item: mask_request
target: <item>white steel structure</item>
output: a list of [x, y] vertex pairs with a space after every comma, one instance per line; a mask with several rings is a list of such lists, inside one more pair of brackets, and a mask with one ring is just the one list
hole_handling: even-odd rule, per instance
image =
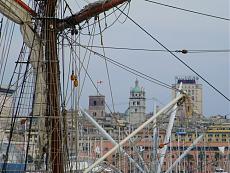
[[177, 98], [173, 99], [171, 102], [158, 112], [154, 115], [141, 125], [135, 130], [124, 139], [118, 144], [115, 146], [103, 156], [97, 160], [97, 161], [84, 171], [84, 173], [87, 173], [91, 171], [92, 169], [103, 161], [110, 155], [114, 152], [124, 144], [131, 138], [135, 136], [136, 134], [150, 123], [160, 115], [163, 113], [175, 104], [180, 100], [186, 96], [184, 94], [180, 94]]

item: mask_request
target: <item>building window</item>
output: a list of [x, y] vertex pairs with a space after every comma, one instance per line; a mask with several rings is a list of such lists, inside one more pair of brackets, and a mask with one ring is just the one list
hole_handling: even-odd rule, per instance
[[96, 101], [93, 102], [94, 106], [98, 105], [96, 103]]
[[137, 109], [135, 109], [135, 112], [137, 112]]
[[93, 116], [96, 116], [96, 112], [93, 112]]
[[140, 103], [141, 102], [137, 101], [137, 105], [140, 105]]

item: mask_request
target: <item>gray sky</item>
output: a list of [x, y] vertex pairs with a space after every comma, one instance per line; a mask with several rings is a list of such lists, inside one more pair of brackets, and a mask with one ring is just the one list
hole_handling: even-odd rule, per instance
[[[229, 21], [222, 20], [199, 15], [185, 12], [153, 4], [140, 0], [133, 0], [131, 3], [129, 16], [142, 26], [170, 50], [188, 49], [192, 50], [201, 49], [229, 49]], [[117, 50], [106, 50], [106, 55], [118, 61], [164, 82], [170, 84], [174, 83], [174, 77], [177, 75], [195, 75], [167, 52], [132, 52]], [[229, 53], [203, 53], [199, 54], [176, 54], [184, 61], [227, 96], [229, 97]], [[111, 28], [104, 33], [104, 45], [109, 46], [159, 49], [164, 49], [154, 41], [131, 22], [127, 19], [124, 24], [117, 23]], [[130, 74], [114, 66], [109, 64], [109, 68], [115, 104], [116, 111], [124, 111], [127, 107], [130, 86], [133, 86], [136, 76]], [[175, 1], [161, 1], [159, 2], [188, 9], [223, 17], [229, 18], [229, 4], [228, 0], [218, 1], [205, 0], [201, 1], [196, 0], [192, 1], [183, 1], [177, 0]], [[200, 79], [199, 81], [203, 86], [203, 111], [205, 115], [221, 114], [225, 114], [229, 113], [229, 102], [217, 93]], [[171, 99], [171, 91], [167, 89], [158, 86], [142, 79], [138, 78], [141, 84], [145, 89], [147, 98], [155, 97], [165, 104]], [[106, 82], [99, 88], [107, 97], [107, 101], [111, 103], [108, 90], [108, 82], [105, 75], [104, 77], [105, 69], [102, 60], [100, 64], [91, 65], [91, 69], [98, 73], [92, 74], [95, 80], [102, 80]], [[147, 110], [151, 111], [153, 102], [148, 100], [147, 105]], [[120, 18], [123, 21], [125, 17]], [[122, 106], [121, 103], [127, 103]]]
[[[187, 50], [208, 49], [230, 49], [229, 42], [229, 21], [222, 20], [190, 13], [149, 3], [142, 0], [132, 0], [129, 13], [129, 16], [143, 27], [169, 49], [174, 50], [189, 49]], [[116, 50], [105, 49], [105, 55], [119, 62], [160, 80], [170, 85], [174, 83], [175, 76], [180, 75], [195, 75], [167, 52], [152, 52]], [[229, 53], [207, 53], [181, 54], [175, 53], [179, 57], [228, 97], [230, 97], [229, 90], [229, 76], [230, 72], [229, 67]], [[162, 103], [167, 104], [172, 97], [171, 90], [162, 87], [140, 78], [108, 63], [109, 71], [112, 87], [113, 97], [115, 105], [115, 111], [123, 112], [127, 109], [130, 87], [134, 86], [134, 82], [137, 77], [141, 84], [145, 89], [147, 99], [156, 98]], [[163, 48], [127, 19], [123, 15], [119, 21], [126, 21], [123, 23], [117, 21], [114, 25], [103, 32], [103, 42], [105, 46], [125, 47], [136, 48], [163, 49]], [[170, 1], [162, 0], [158, 2], [223, 17], [230, 18], [229, 11], [229, 0], [202, 0], [184, 1], [178, 0]], [[203, 86], [203, 111], [205, 115], [209, 115], [220, 114], [224, 115], [230, 113], [229, 102], [217, 93], [209, 86], [200, 79], [199, 81]], [[104, 94], [109, 105], [111, 105], [111, 100], [105, 66], [105, 62], [93, 54], [90, 59], [89, 72], [94, 82], [98, 80], [102, 80], [103, 84], [99, 86], [99, 90]], [[87, 79], [83, 90], [81, 107], [88, 108], [88, 96], [96, 94], [96, 91], [88, 79]], [[78, 6], [75, 1], [69, 0], [71, 7], [77, 7], [72, 11], [79, 10], [78, 4], [82, 8], [85, 0], [77, 0]], [[147, 112], [152, 111], [153, 104], [152, 100], [147, 100]], [[81, 36], [82, 45], [87, 43], [89, 36]], [[112, 17], [106, 17], [109, 25], [116, 17], [113, 13]], [[95, 35], [95, 45], [100, 45], [100, 37]], [[12, 52], [12, 57], [16, 57], [17, 51]], [[81, 32], [88, 33], [87, 28]], [[84, 55], [83, 48], [80, 55]], [[102, 53], [102, 50], [94, 49], [96, 50]], [[20, 41], [15, 42], [16, 46]], [[120, 12], [116, 12], [117, 17]], [[111, 9], [107, 14], [113, 11]], [[126, 8], [125, 12], [129, 11]], [[16, 35], [21, 35], [17, 32]]]

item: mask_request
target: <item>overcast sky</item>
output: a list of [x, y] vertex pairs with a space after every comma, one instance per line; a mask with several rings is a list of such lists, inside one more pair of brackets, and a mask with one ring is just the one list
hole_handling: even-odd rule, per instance
[[[170, 50], [179, 50], [183, 49], [194, 50], [203, 50], [207, 49], [214, 50], [230, 49], [229, 42], [229, 21], [223, 20], [186, 12], [150, 3], [143, 0], [132, 0], [130, 4], [129, 16], [144, 28]], [[164, 82], [171, 85], [175, 82], [175, 76], [187, 75], [193, 76], [196, 75], [167, 52], [150, 52], [138, 51], [116, 50], [105, 49], [106, 56]], [[108, 64], [111, 82], [113, 98], [115, 105], [115, 111], [120, 112], [124, 112], [128, 107], [128, 102], [130, 87], [133, 87], [136, 77], [139, 81], [141, 86], [145, 87], [147, 102], [147, 112], [153, 111], [153, 98], [157, 99], [159, 105], [166, 104], [172, 99], [171, 90], [157, 85], [127, 72], [109, 63]], [[230, 72], [229, 63], [229, 53], [191, 53], [185, 54], [175, 53], [184, 61], [229, 98], [230, 97], [229, 90], [229, 77]], [[103, 32], [103, 40], [104, 46], [108, 46], [138, 48], [158, 49], [163, 50], [162, 47], [147, 35], [128, 19], [121, 15], [120, 22], [118, 20], [114, 25]], [[229, 18], [229, 0], [223, 0], [219, 1], [215, 0], [199, 0], [187, 1], [177, 0], [171, 1], [161, 0], [159, 2], [208, 14]], [[203, 109], [204, 115], [212, 115], [219, 114], [224, 115], [230, 113], [229, 102], [199, 78], [199, 83], [203, 85]], [[109, 89], [109, 84], [106, 72], [105, 62], [94, 54], [91, 58], [88, 71], [94, 82], [101, 79], [103, 82], [99, 87], [100, 92], [106, 96], [106, 100], [111, 107], [111, 99]], [[87, 79], [83, 90], [81, 107], [88, 108], [88, 96], [96, 94], [96, 91], [88, 79]], [[77, 11], [86, 4], [84, 0], [78, 0], [70, 3], [72, 3], [71, 7], [77, 7], [72, 11]], [[118, 10], [115, 15], [106, 18], [109, 25], [119, 14]], [[82, 44], [87, 43], [89, 36], [81, 36]], [[100, 36], [95, 36], [95, 45], [100, 45]], [[87, 28], [81, 32], [88, 33]], [[101, 53], [103, 52], [98, 49], [93, 49]], [[128, 13], [128, 7], [124, 12]], [[114, 11], [110, 10], [107, 14]]]
[[[225, 49], [229, 49], [229, 21], [222, 20], [181, 11], [149, 3], [142, 0], [133, 0], [130, 7], [129, 16], [143, 27], [163, 44], [171, 50], [178, 50], [185, 49], [192, 50], [209, 49], [214, 50]], [[117, 50], [111, 50], [105, 49], [106, 55], [111, 58], [164, 82], [168, 84], [174, 84], [176, 75], [189, 75], [194, 76], [194, 74], [171, 55], [166, 52], [144, 52]], [[157, 98], [160, 102], [165, 104], [169, 102], [172, 96], [170, 90], [157, 85], [140, 78], [114, 66], [109, 63], [109, 68], [116, 111], [124, 112], [128, 105], [129, 92], [130, 87], [134, 86], [134, 82], [137, 77], [141, 86], [145, 87], [147, 101], [147, 111], [151, 111], [153, 106], [153, 102], [151, 98]], [[179, 57], [228, 97], [229, 97], [229, 53], [208, 53], [180, 54], [176, 53]], [[133, 23], [127, 19], [123, 24], [118, 22], [103, 33], [104, 46], [140, 48], [159, 49], [164, 49], [142, 31]], [[200, 1], [196, 0], [192, 1], [184, 1], [179, 0], [175, 1], [159, 1], [162, 3], [223, 17], [229, 18], [229, 4], [227, 0], [219, 1], [212, 1], [208, 0]], [[220, 114], [224, 115], [229, 113], [229, 102], [217, 93], [209, 86], [200, 79], [198, 80], [203, 86], [203, 111], [205, 115], [209, 115]], [[111, 105], [111, 100], [108, 88], [108, 82], [106, 74], [105, 64], [95, 56], [95, 59], [91, 60], [90, 69], [90, 73], [94, 81], [101, 80], [104, 82], [99, 88], [101, 92], [105, 94], [107, 102]], [[86, 89], [84, 95], [94, 94], [97, 92], [90, 89]], [[125, 21], [125, 17], [121, 17], [121, 21]], [[87, 98], [84, 103], [87, 105]]]
[[[142, 26], [170, 50], [177, 50], [186, 49], [190, 50], [209, 49], [229, 49], [229, 21], [222, 20], [213, 18], [190, 13], [149, 3], [142, 0], [133, 0], [131, 3], [129, 16]], [[176, 75], [195, 75], [171, 55], [166, 52], [140, 52], [117, 50], [106, 50], [107, 56], [136, 69], [144, 73], [169, 84], [174, 84]], [[196, 53], [192, 54], [176, 54], [178, 56], [228, 97], [229, 97], [229, 53]], [[127, 19], [124, 24], [117, 23], [106, 31], [103, 36], [105, 46], [127, 47], [136, 48], [163, 49], [163, 48]], [[128, 100], [130, 87], [134, 86], [135, 76], [109, 64], [109, 68], [112, 86], [116, 111], [124, 112], [128, 105]], [[174, 0], [176, 1], [159, 1], [159, 2], [171, 5], [201, 12], [219, 16], [229, 18], [229, 0], [215, 1], [205, 0], [201, 1], [197, 0], [189, 1]], [[209, 86], [200, 79], [199, 81], [203, 86], [203, 111], [205, 115], [222, 114], [229, 114], [229, 102], [217, 93]], [[146, 99], [156, 98], [165, 104], [171, 100], [171, 91], [165, 88], [156, 85], [138, 77], [140, 85], [144, 87], [146, 92]], [[91, 74], [95, 80], [103, 80], [104, 82], [99, 89], [105, 93], [107, 101], [111, 103], [108, 90], [108, 81], [105, 75], [105, 66], [101, 60], [102, 65], [91, 63]], [[154, 103], [150, 100], [147, 103], [147, 111], [151, 111]], [[121, 21], [124, 21], [125, 17], [121, 17]], [[86, 93], [90, 94], [87, 89]]]

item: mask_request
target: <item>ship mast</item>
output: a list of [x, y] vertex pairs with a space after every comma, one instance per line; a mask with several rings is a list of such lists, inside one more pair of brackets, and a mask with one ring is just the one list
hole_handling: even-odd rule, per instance
[[87, 5], [84, 9], [77, 13], [71, 16], [64, 19], [57, 19], [55, 15], [55, 11], [57, 3], [57, 0], [47, 0], [46, 3], [44, 13], [44, 36], [46, 45], [45, 46], [45, 54], [47, 65], [47, 88], [48, 92], [47, 99], [47, 113], [51, 118], [51, 154], [50, 158], [52, 163], [52, 172], [59, 173], [64, 173], [63, 154], [62, 147], [60, 114], [59, 83], [59, 68], [57, 50], [57, 33], [67, 28], [70, 28], [82, 22], [100, 14], [116, 6], [125, 2], [129, 1], [131, 0], [110, 0], [98, 1]]
[[44, 13], [45, 20], [44, 27], [44, 38], [46, 43], [45, 48], [45, 55], [47, 63], [46, 65], [47, 69], [47, 88], [48, 92], [47, 99], [47, 113], [51, 118], [50, 127], [51, 125], [51, 153], [50, 157], [52, 166], [52, 172], [59, 173], [64, 173], [63, 158], [61, 134], [60, 113], [59, 84], [59, 68], [57, 52], [57, 34], [56, 25], [55, 12], [57, 0], [47, 0]]

